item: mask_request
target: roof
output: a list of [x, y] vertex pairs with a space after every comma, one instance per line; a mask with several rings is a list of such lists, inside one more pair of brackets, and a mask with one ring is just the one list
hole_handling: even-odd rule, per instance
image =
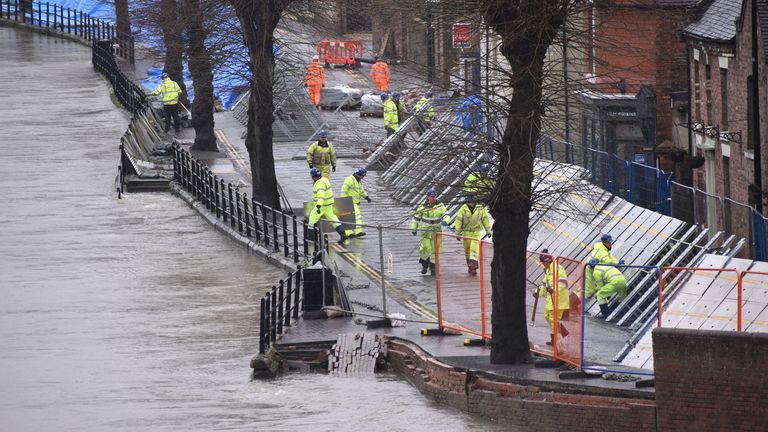
[[691, 24], [686, 28], [685, 33], [690, 36], [705, 40], [714, 41], [729, 42], [733, 41], [736, 35], [736, 20], [740, 17], [742, 6], [742, 0], [714, 0], [703, 13], [698, 21]]

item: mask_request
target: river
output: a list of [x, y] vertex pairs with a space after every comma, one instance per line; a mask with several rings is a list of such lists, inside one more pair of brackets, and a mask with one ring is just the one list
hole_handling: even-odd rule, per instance
[[128, 194], [118, 200], [113, 188], [118, 156], [117, 145], [129, 119], [111, 103], [106, 83], [92, 71], [89, 48], [22, 30], [0, 27], [0, 242], [0, 431], [206, 431], [210, 430], [417, 431], [506, 430], [492, 422], [433, 404], [397, 375], [383, 374], [369, 377], [341, 378], [318, 374], [290, 374], [272, 381], [250, 381], [249, 360], [258, 348], [258, 299], [283, 273], [220, 234], [178, 198], [166, 193]]

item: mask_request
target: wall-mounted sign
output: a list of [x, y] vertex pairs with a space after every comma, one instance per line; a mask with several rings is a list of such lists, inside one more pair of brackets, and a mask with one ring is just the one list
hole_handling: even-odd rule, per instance
[[470, 24], [466, 23], [457, 23], [453, 25], [452, 30], [452, 34], [453, 48], [456, 49], [471, 48], [471, 28]]

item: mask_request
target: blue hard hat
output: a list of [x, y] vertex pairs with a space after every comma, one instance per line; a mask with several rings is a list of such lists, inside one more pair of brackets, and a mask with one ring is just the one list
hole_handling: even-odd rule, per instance
[[611, 235], [606, 233], [607, 234], [602, 234], [600, 238], [601, 242], [604, 242], [613, 243], [613, 239]]
[[427, 92], [426, 90], [425, 97], [430, 98], [433, 96], [433, 92], [430, 90], [428, 90]]
[[427, 191], [427, 196], [430, 197], [435, 197], [437, 196], [437, 192], [435, 188], [434, 187], [430, 187]]
[[328, 134], [327, 131], [323, 130], [321, 130], [318, 134], [319, 137], [323, 138], [327, 137]]
[[397, 99], [401, 98], [400, 97], [400, 94], [397, 92], [393, 92], [392, 94], [392, 98]]
[[491, 166], [487, 163], [483, 162], [484, 163], [480, 163], [478, 167], [480, 172], [485, 172], [489, 171], [490, 167]]
[[311, 177], [320, 177], [321, 175], [321, 171], [317, 168], [312, 168], [311, 167], [310, 172]]
[[356, 170], [355, 174], [360, 175], [358, 176], [364, 177], [367, 175], [367, 171], [364, 167], [360, 167]]
[[388, 99], [389, 98], [389, 94], [385, 92], [382, 92], [380, 96], [382, 100]]

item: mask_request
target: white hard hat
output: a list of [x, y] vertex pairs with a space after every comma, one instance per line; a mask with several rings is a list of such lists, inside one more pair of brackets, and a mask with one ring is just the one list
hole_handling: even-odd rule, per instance
[[313, 61], [317, 61], [319, 60], [319, 56], [318, 55], [314, 55], [312, 58]]

